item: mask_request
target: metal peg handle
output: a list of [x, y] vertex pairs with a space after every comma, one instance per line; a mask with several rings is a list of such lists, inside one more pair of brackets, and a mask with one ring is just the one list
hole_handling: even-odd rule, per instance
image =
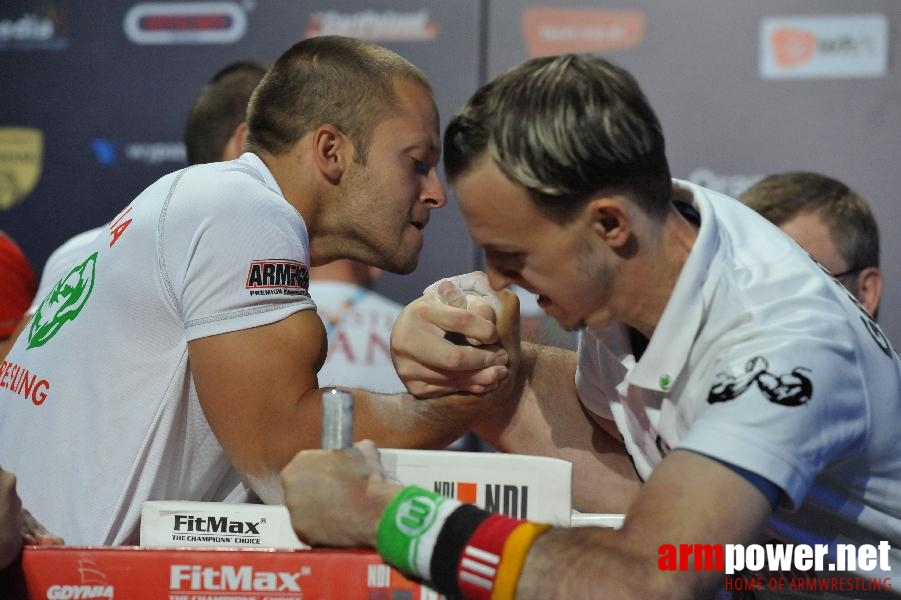
[[322, 395], [322, 427], [321, 448], [327, 450], [347, 448], [352, 447], [353, 437], [353, 423], [354, 397], [352, 393], [336, 389], [332, 389]]

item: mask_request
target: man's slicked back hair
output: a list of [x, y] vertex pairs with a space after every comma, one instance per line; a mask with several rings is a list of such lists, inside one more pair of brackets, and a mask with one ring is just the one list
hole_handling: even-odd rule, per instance
[[453, 118], [445, 131], [444, 150], [445, 170], [451, 181], [463, 174], [486, 152], [506, 175], [529, 191], [535, 203], [551, 217], [561, 221], [569, 219], [590, 195], [601, 191], [627, 195], [647, 214], [660, 218], [669, 210], [672, 187], [662, 128], [653, 110], [634, 78], [626, 71], [598, 57], [569, 54], [531, 59], [504, 73], [481, 88]]

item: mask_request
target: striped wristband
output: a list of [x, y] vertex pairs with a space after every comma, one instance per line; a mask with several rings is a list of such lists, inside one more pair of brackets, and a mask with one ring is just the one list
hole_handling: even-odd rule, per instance
[[529, 522], [521, 522], [510, 534], [504, 545], [491, 596], [491, 600], [513, 600], [518, 582], [529, 551], [535, 540], [550, 529], [552, 525]]
[[525, 560], [533, 542], [552, 526], [518, 520], [491, 513], [415, 486], [404, 487], [392, 500], [381, 515], [376, 537], [376, 548], [384, 560], [408, 575], [430, 581], [435, 589], [450, 598], [461, 597], [476, 600], [512, 600]]
[[461, 502], [416, 486], [409, 486], [402, 489], [387, 506], [380, 519], [376, 537], [376, 548], [383, 559], [406, 574], [428, 580], [432, 579], [431, 567], [433, 555], [439, 533], [451, 513], [461, 506]]
[[515, 528], [522, 522], [497, 515], [491, 515], [480, 525], [466, 543], [457, 567], [457, 581], [463, 597], [483, 600], [489, 600], [494, 586], [505, 542]]
[[515, 594], [517, 584], [529, 550], [534, 540], [549, 529], [550, 525], [522, 521], [499, 515], [491, 515], [476, 530], [466, 544], [458, 565], [458, 586], [464, 598], [476, 600], [512, 600]]
[[491, 514], [471, 504], [463, 504], [456, 509], [446, 520], [438, 536], [437, 542], [433, 552], [431, 566], [431, 581], [435, 589], [450, 598], [458, 598], [462, 594], [458, 584], [458, 578], [457, 567], [465, 547], [475, 532], [483, 522], [490, 518]]

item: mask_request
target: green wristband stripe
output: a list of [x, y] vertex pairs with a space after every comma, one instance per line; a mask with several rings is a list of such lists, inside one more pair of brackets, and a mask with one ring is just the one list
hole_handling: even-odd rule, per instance
[[[402, 489], [387, 506], [380, 519], [376, 537], [376, 548], [383, 559], [403, 572], [421, 577], [428, 574], [420, 572], [418, 557], [422, 536], [437, 524], [439, 528], [443, 521], [438, 522], [439, 506], [449, 499], [444, 496], [413, 485]], [[430, 555], [432, 549], [427, 549]]]

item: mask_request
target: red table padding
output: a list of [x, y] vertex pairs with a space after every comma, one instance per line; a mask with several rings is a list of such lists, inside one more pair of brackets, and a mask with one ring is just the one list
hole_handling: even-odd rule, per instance
[[55, 600], [83, 599], [172, 600], [423, 600], [439, 597], [435, 592], [408, 579], [382, 561], [375, 552], [358, 550], [288, 550], [205, 548], [180, 549], [139, 547], [26, 547], [21, 557], [21, 581], [17, 586], [9, 576], [9, 594], [24, 583], [28, 599]]

